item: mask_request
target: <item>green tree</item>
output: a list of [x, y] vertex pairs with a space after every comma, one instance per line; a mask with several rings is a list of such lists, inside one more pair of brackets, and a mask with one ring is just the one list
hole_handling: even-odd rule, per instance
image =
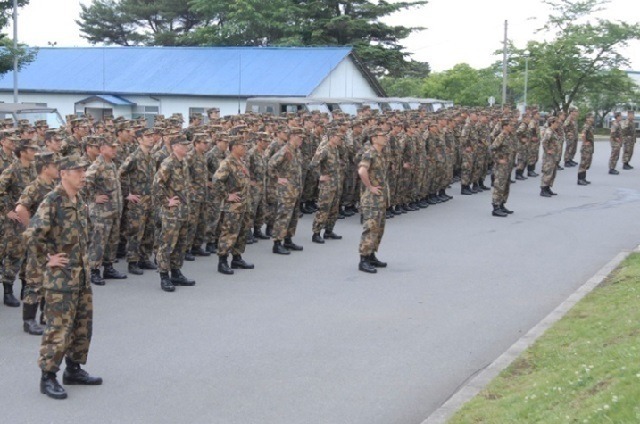
[[[37, 54], [37, 49], [31, 48], [23, 44], [18, 44], [18, 48], [14, 49], [13, 44], [13, 40], [5, 35], [4, 33], [0, 33], [0, 76], [14, 69], [13, 68], [14, 57], [18, 57], [18, 69], [22, 69], [26, 65], [34, 60]], [[12, 18], [13, 10], [13, 0], [0, 0], [0, 28], [4, 28], [8, 25]], [[30, 0], [18, 0], [17, 4], [19, 8], [28, 4]]]
[[[632, 24], [593, 18], [592, 14], [604, 8], [605, 0], [559, 0], [546, 2], [551, 5], [553, 11], [542, 30], [554, 37], [551, 41], [540, 42], [530, 41], [527, 46], [530, 53], [528, 97], [534, 102], [551, 109], [567, 111], [572, 103], [584, 101], [591, 91], [605, 86], [610, 90], [620, 92], [625, 88], [623, 79], [619, 78], [612, 71], [630, 66], [628, 60], [620, 52], [620, 48], [628, 45], [631, 40], [640, 39], [640, 24]], [[524, 64], [523, 50], [513, 49], [512, 54], [519, 58], [514, 72], [521, 74], [517, 78], [521, 81]]]
[[489, 97], [495, 97], [498, 104], [500, 101], [501, 80], [493, 68], [475, 69], [465, 63], [455, 65], [452, 69], [443, 72], [433, 73], [427, 78], [424, 81], [421, 88], [421, 97], [445, 99], [446, 100], [452, 100], [455, 104], [465, 106], [484, 106], [488, 104]]

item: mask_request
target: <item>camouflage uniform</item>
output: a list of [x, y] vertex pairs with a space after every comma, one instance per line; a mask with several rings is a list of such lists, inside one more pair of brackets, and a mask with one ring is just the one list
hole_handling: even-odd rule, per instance
[[557, 170], [557, 160], [560, 150], [561, 144], [558, 140], [559, 136], [550, 126], [545, 131], [541, 143], [543, 150], [542, 177], [541, 178], [541, 187], [552, 187], [554, 182]]
[[[270, 175], [276, 182], [277, 186], [277, 210], [274, 223], [273, 237], [274, 241], [280, 241], [295, 236], [298, 219], [298, 213], [300, 193], [302, 189], [302, 172], [299, 152], [287, 142], [270, 160], [268, 166]], [[284, 184], [277, 183], [277, 178], [287, 178], [288, 182]]]
[[627, 119], [622, 123], [621, 127], [621, 131], [623, 139], [623, 163], [628, 164], [632, 157], [636, 140], [636, 134], [635, 121]]
[[503, 131], [494, 139], [491, 145], [494, 166], [493, 170], [494, 180], [492, 198], [492, 204], [498, 206], [507, 202], [509, 192], [510, 176], [511, 171], [510, 162], [511, 149], [510, 144], [509, 135]]
[[82, 155], [85, 150], [83, 147], [83, 143], [74, 136], [72, 135], [66, 138], [61, 145], [61, 149], [60, 154], [63, 156], [69, 156]]
[[530, 120], [528, 127], [530, 143], [528, 149], [528, 166], [529, 172], [533, 172], [537, 163], [539, 158], [540, 146], [540, 137], [539, 122], [535, 117]]
[[[278, 187], [277, 178], [272, 175], [271, 173], [267, 172], [265, 198], [266, 203], [265, 218], [268, 227], [273, 226], [277, 215], [278, 195]], [[264, 154], [267, 161], [267, 168], [269, 160], [287, 143], [277, 139], [276, 139], [268, 146]], [[313, 199], [313, 192], [315, 189], [313, 185], [312, 186], [311, 194], [309, 199]]]
[[[159, 272], [166, 273], [173, 269], [181, 269], [187, 247], [188, 220], [190, 208], [189, 201], [189, 189], [190, 181], [187, 163], [172, 153], [169, 157], [164, 160], [155, 175], [152, 190], [153, 196], [157, 200], [160, 211], [161, 227], [156, 247], [156, 254]], [[177, 205], [169, 208], [168, 199], [178, 197], [181, 202]]]
[[[205, 211], [207, 214], [206, 223], [205, 242], [211, 243], [217, 240], [219, 232], [219, 226], [224, 200], [212, 190], [210, 196], [208, 196], [209, 201]], [[212, 178], [222, 162], [226, 157], [227, 152], [223, 151], [216, 145], [206, 154], [206, 163], [209, 174]]]
[[[112, 264], [116, 258], [116, 252], [120, 234], [120, 221], [122, 210], [122, 191], [117, 168], [114, 162], [107, 162], [101, 154], [86, 172], [86, 192], [89, 209], [89, 215], [91, 222], [91, 241], [89, 245], [89, 260], [91, 269], [97, 269], [103, 264]], [[98, 195], [107, 195], [109, 200], [100, 204], [95, 201]]]
[[566, 146], [564, 156], [564, 161], [567, 162], [573, 161], [577, 150], [578, 140], [578, 125], [577, 121], [571, 118], [567, 118], [563, 125], [564, 130], [566, 139]]
[[583, 128], [582, 135], [583, 142], [581, 148], [581, 157], [579, 167], [579, 172], [585, 172], [590, 169], [592, 161], [594, 150], [594, 137], [593, 126], [586, 122]]
[[328, 232], [332, 232], [338, 217], [340, 202], [340, 198], [338, 198], [339, 189], [342, 183], [342, 169], [340, 163], [340, 157], [337, 146], [332, 146], [329, 142], [318, 148], [311, 162], [311, 168], [312, 172], [317, 170], [321, 176], [328, 176], [328, 181], [319, 181], [319, 187], [318, 210], [314, 218], [312, 226], [312, 230], [314, 234], [318, 234], [323, 228]]
[[200, 247], [204, 242], [205, 234], [207, 226], [207, 206], [209, 174], [207, 160], [204, 154], [199, 154], [194, 149], [188, 155], [186, 159], [189, 166], [191, 185], [189, 225], [187, 240], [187, 249], [194, 247]]
[[250, 223], [250, 181], [249, 172], [242, 161], [231, 154], [220, 165], [214, 176], [214, 190], [219, 198], [226, 199], [231, 194], [237, 194], [241, 200], [237, 202], [224, 201], [220, 228], [221, 232], [218, 242], [218, 255], [224, 257], [230, 252], [234, 255], [241, 255], [245, 251], [247, 231]]
[[30, 224], [28, 242], [30, 252], [36, 254], [35, 261], [39, 264], [47, 264], [47, 254], [66, 253], [69, 263], [65, 268], [45, 268], [42, 282], [46, 306], [44, 311], [46, 326], [42, 341], [38, 363], [41, 369], [46, 372], [57, 372], [64, 356], [76, 363], [86, 364], [92, 333], [92, 321], [93, 315], [92, 292], [88, 278], [89, 272], [87, 218], [87, 206], [79, 195], [75, 202], [71, 201], [63, 187], [59, 185], [44, 198]]
[[472, 182], [472, 173], [475, 157], [474, 150], [478, 143], [478, 134], [476, 125], [470, 120], [469, 120], [462, 129], [460, 140], [461, 162], [461, 186], [469, 186]]
[[609, 162], [609, 169], [611, 170], [615, 169], [620, 156], [620, 152], [622, 143], [622, 130], [620, 122], [618, 120], [614, 120], [611, 125], [610, 134], [611, 154]]
[[153, 211], [153, 203], [151, 193], [154, 175], [156, 170], [155, 161], [152, 155], [139, 148], [126, 158], [119, 169], [119, 174], [123, 199], [127, 198], [131, 194], [139, 196], [139, 203], [129, 202], [126, 210], [128, 226], [128, 237], [127, 262], [131, 263], [148, 260], [153, 249], [154, 238]]
[[386, 179], [386, 174], [388, 167], [384, 153], [378, 151], [372, 146], [364, 151], [361, 159], [358, 168], [362, 167], [367, 168], [371, 185], [380, 187], [382, 192], [378, 195], [374, 195], [367, 187], [362, 189], [360, 201], [363, 226], [363, 230], [359, 247], [360, 256], [368, 256], [377, 252], [384, 233], [386, 216], [384, 211], [389, 205], [389, 194]]
[[528, 164], [530, 155], [529, 149], [531, 142], [529, 136], [529, 124], [523, 121], [518, 126], [516, 130], [517, 142], [517, 173], [522, 175]]
[[265, 197], [267, 165], [268, 163], [264, 155], [255, 145], [248, 153], [249, 157], [248, 168], [251, 178], [251, 185], [250, 189], [251, 197], [250, 223], [249, 228], [261, 228], [265, 223], [266, 201]]

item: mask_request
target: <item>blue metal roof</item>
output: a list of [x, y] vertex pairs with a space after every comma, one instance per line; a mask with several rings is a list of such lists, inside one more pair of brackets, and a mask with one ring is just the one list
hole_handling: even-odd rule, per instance
[[101, 94], [99, 95], [94, 95], [82, 100], [76, 103], [87, 103], [95, 101], [100, 101], [114, 105], [118, 105], [129, 106], [135, 105], [136, 104], [119, 96], [111, 95], [105, 95]]
[[[293, 47], [289, 48], [257, 47], [109, 47], [55, 48], [40, 48], [35, 61], [19, 72], [19, 87], [21, 91], [95, 93], [127, 95], [132, 94], [230, 96], [308, 96], [353, 49], [346, 47]], [[0, 76], [0, 90], [12, 90], [12, 71]]]

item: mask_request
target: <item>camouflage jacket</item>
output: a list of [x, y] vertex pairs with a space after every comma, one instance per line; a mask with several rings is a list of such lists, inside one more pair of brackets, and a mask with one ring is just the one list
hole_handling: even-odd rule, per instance
[[41, 203], [45, 196], [55, 188], [55, 182], [48, 183], [40, 177], [36, 177], [36, 179], [27, 186], [23, 191], [17, 203], [28, 209], [30, 216], [34, 216], [40, 203]]
[[585, 140], [588, 144], [589, 142], [591, 146], [594, 146], [594, 130], [593, 125], [591, 125], [587, 123], [585, 123], [582, 132], [583, 146]]
[[519, 142], [523, 143], [528, 142], [530, 134], [529, 129], [529, 125], [525, 122], [521, 122], [518, 126], [516, 130], [516, 134]]
[[68, 156], [76, 154], [81, 156], [84, 151], [83, 145], [80, 140], [76, 139], [75, 137], [71, 135], [66, 138], [62, 143], [60, 153], [64, 156]]
[[4, 215], [14, 208], [23, 192], [25, 188], [35, 180], [37, 176], [35, 165], [31, 163], [25, 168], [20, 160], [16, 160], [0, 174], [0, 213]]
[[367, 148], [363, 151], [361, 159], [358, 165], [358, 168], [364, 167], [368, 170], [368, 174], [371, 185], [380, 187], [381, 194], [375, 196], [368, 188], [362, 187], [360, 202], [363, 207], [375, 208], [383, 210], [388, 207], [389, 193], [387, 183], [387, 170], [388, 168], [387, 161], [383, 152], [379, 152], [372, 146]]
[[206, 160], [207, 168], [209, 172], [211, 177], [215, 174], [221, 163], [226, 157], [226, 153], [219, 149], [218, 146], [213, 146], [206, 155]]
[[317, 170], [321, 176], [326, 175], [330, 177], [329, 181], [328, 181], [323, 184], [330, 184], [336, 188], [340, 187], [342, 174], [342, 169], [340, 161], [340, 155], [336, 146], [332, 146], [328, 143], [318, 148], [314, 155], [310, 165], [312, 170]]
[[563, 124], [563, 127], [565, 134], [566, 139], [569, 141], [576, 141], [577, 143], [578, 137], [578, 125], [576, 121], [567, 118]]
[[[175, 154], [172, 154], [164, 160], [155, 175], [152, 190], [154, 198], [161, 206], [161, 214], [170, 219], [187, 220], [189, 215], [189, 194], [190, 180], [188, 168], [186, 161], [178, 159]], [[176, 196], [180, 201], [179, 205], [173, 207], [169, 207], [168, 200]]]
[[30, 255], [35, 255], [34, 260], [39, 264], [46, 264], [48, 254], [66, 253], [69, 263], [65, 268], [45, 268], [43, 278], [43, 287], [48, 290], [60, 292], [72, 292], [84, 287], [89, 287], [89, 265], [87, 249], [88, 243], [87, 206], [82, 197], [78, 195], [75, 203], [71, 201], [63, 187], [58, 185], [49, 193], [45, 197], [31, 220], [29, 228], [25, 233]]
[[198, 154], [194, 149], [187, 155], [186, 160], [189, 168], [190, 178], [190, 190], [191, 200], [195, 202], [205, 202], [208, 194], [208, 182], [210, 181], [208, 167], [206, 158], [204, 154]]
[[478, 135], [477, 126], [470, 121], [463, 127], [460, 138], [460, 145], [461, 149], [465, 149], [469, 148], [473, 149], [477, 144], [478, 139]]
[[132, 194], [142, 196], [150, 196], [154, 177], [156, 170], [155, 160], [151, 154], [145, 153], [139, 148], [128, 156], [119, 168], [119, 174], [123, 199]]
[[636, 133], [635, 122], [627, 120], [621, 121], [621, 134], [625, 142], [636, 142]]
[[[123, 205], [122, 193], [118, 170], [114, 162], [108, 163], [101, 154], [92, 165], [90, 165], [86, 173], [86, 181], [85, 192], [89, 207], [89, 211], [92, 221], [97, 218], [114, 218], [119, 216], [122, 211]], [[96, 196], [103, 195], [108, 196], [108, 200], [100, 204], [95, 202]]]
[[279, 151], [270, 158], [268, 165], [268, 171], [271, 177], [275, 179], [280, 178], [287, 178], [288, 180], [287, 186], [288, 186], [291, 195], [297, 196], [302, 188], [302, 171], [299, 152], [289, 144], [285, 144]]
[[552, 154], [558, 154], [560, 147], [558, 135], [551, 127], [545, 129], [541, 142], [543, 149], [545, 153], [552, 152]]
[[169, 149], [166, 145], [161, 145], [163, 146], [156, 151], [152, 153], [153, 160], [154, 160], [156, 172], [159, 169], [163, 161], [171, 155], [171, 151]]
[[506, 132], [501, 132], [492, 142], [491, 147], [492, 157], [495, 162], [504, 161], [508, 160], [511, 153], [511, 143], [510, 136], [505, 133]]
[[8, 168], [11, 163], [14, 162], [15, 158], [13, 154], [7, 155], [4, 150], [4, 149], [0, 147], [0, 173], [4, 171], [7, 167]]
[[251, 181], [260, 185], [264, 185], [266, 180], [267, 166], [268, 162], [263, 152], [259, 151], [255, 146], [250, 149], [248, 153], [249, 159], [247, 163], [248, 165], [248, 169], [250, 173]]
[[533, 142], [535, 137], [536, 141], [539, 139], [539, 122], [535, 119], [531, 119], [528, 126], [529, 135], [531, 138]]
[[[213, 177], [214, 185], [214, 190], [219, 197], [225, 199], [223, 207], [224, 212], [243, 213], [248, 206], [250, 199], [250, 174], [243, 162], [230, 154], [229, 157], [223, 160]], [[227, 197], [231, 194], [238, 194], [240, 198], [239, 202], [228, 202]]]

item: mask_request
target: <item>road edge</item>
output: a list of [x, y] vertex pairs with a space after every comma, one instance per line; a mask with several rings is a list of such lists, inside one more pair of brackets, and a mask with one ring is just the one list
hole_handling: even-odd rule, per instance
[[446, 401], [424, 420], [421, 424], [445, 424], [462, 406], [473, 398], [541, 336], [548, 329], [563, 317], [578, 302], [602, 283], [619, 264], [633, 252], [640, 252], [640, 245], [631, 251], [623, 250], [599, 270], [563, 302], [519, 339], [494, 361], [461, 387]]

